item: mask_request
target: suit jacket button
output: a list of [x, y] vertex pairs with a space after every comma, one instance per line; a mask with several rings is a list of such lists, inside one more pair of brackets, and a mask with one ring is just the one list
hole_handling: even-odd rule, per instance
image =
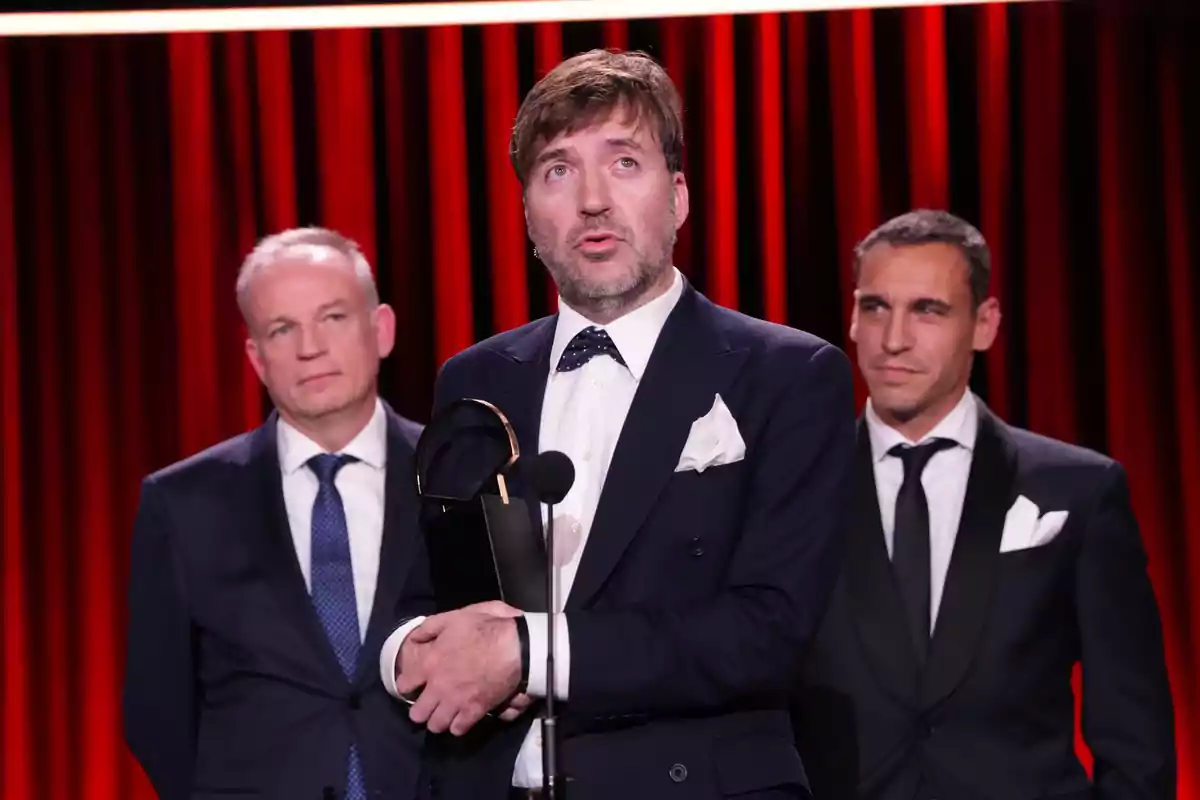
[[361, 706], [361, 697], [358, 692], [354, 692], [349, 695], [347, 702], [350, 709], [355, 710], [359, 710]]
[[669, 776], [673, 782], [680, 783], [687, 779], [688, 772], [686, 766], [678, 763], [672, 766], [669, 771]]
[[691, 545], [690, 552], [692, 556], [698, 557], [703, 555], [705, 551], [700, 537], [694, 537], [691, 541]]

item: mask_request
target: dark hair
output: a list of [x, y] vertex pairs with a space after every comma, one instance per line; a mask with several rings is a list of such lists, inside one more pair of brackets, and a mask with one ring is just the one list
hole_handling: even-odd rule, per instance
[[563, 61], [541, 79], [526, 96], [517, 115], [510, 141], [510, 158], [519, 179], [524, 186], [540, 147], [559, 135], [583, 129], [621, 107], [636, 121], [648, 121], [672, 172], [682, 171], [683, 143], [682, 102], [677, 89], [663, 68], [645, 53], [592, 50]]
[[859, 242], [854, 251], [854, 270], [856, 279], [859, 275], [862, 261], [866, 253], [875, 246], [883, 244], [896, 247], [935, 243], [943, 243], [957, 247], [967, 259], [969, 266], [969, 282], [974, 306], [978, 307], [987, 298], [991, 264], [990, 250], [981, 232], [963, 219], [942, 210], [918, 209], [894, 218], [881, 225]]

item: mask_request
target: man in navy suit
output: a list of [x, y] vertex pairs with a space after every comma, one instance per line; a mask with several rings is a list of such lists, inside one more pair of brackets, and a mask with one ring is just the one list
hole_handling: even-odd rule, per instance
[[146, 478], [133, 537], [124, 722], [129, 746], [163, 800], [243, 797], [264, 800], [408, 800], [416, 796], [423, 733], [381, 685], [377, 668], [380, 645], [400, 620], [427, 610], [428, 576], [419, 536], [412, 458], [420, 426], [397, 415], [376, 396], [379, 362], [393, 347], [395, 322], [392, 310], [379, 302], [370, 267], [354, 243], [329, 230], [300, 228], [267, 238], [245, 259], [236, 290], [250, 332], [246, 352], [277, 408], [261, 426]]
[[[662, 68], [643, 55], [594, 51], [567, 60], [543, 78], [524, 100], [512, 135], [511, 156], [521, 182], [529, 234], [560, 293], [559, 313], [472, 346], [446, 363], [436, 384], [436, 407], [467, 397], [489, 400], [510, 418], [524, 453], [561, 450], [575, 463], [575, 483], [555, 512], [557, 578], [566, 609], [556, 626], [557, 698], [561, 699], [562, 760], [572, 800], [806, 797], [806, 777], [792, 737], [785, 696], [824, 604], [836, 564], [835, 532], [853, 450], [853, 399], [849, 362], [840, 350], [813, 336], [717, 307], [693, 288], [671, 262], [675, 235], [688, 213], [679, 94]], [[547, 616], [495, 604], [445, 613], [399, 629], [381, 652], [382, 678], [399, 697], [421, 689], [410, 716], [438, 734], [432, 789], [437, 797], [472, 800], [536, 797], [543, 778], [538, 713], [489, 715], [521, 689], [536, 702], [546, 695]], [[528, 659], [521, 659], [521, 626], [527, 631]]]
[[[987, 294], [991, 259], [982, 235], [967, 222], [944, 212], [921, 210], [890, 220], [857, 247], [858, 280], [851, 333], [871, 396], [859, 426], [854, 509], [841, 576], [805, 666], [796, 709], [798, 739], [816, 799], [931, 800], [935, 798], [1054, 798], [1058, 800], [1167, 800], [1176, 796], [1173, 716], [1158, 612], [1123, 469], [1108, 457], [1005, 425], [968, 388], [974, 352], [988, 350], [1001, 323], [998, 302]], [[1083, 733], [1095, 759], [1092, 781], [1076, 757], [1072, 667], [1082, 662]]]

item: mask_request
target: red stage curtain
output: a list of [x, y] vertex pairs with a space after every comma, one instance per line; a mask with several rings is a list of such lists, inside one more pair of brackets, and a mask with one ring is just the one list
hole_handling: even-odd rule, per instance
[[1162, 610], [1177, 708], [1182, 799], [1200, 800], [1200, 636], [1200, 501], [1187, 493], [1200, 487], [1200, 338], [1195, 321], [1200, 127], [1195, 106], [1200, 75], [1196, 48], [1166, 23], [1051, 4], [476, 28], [0, 41], [0, 335], [3, 473], [0, 795], [6, 800], [151, 797], [122, 743], [119, 716], [127, 546], [141, 476], [258, 422], [265, 400], [245, 361], [233, 283], [240, 258], [259, 236], [294, 224], [329, 224], [358, 239], [376, 266], [383, 296], [399, 310], [399, 349], [385, 368], [383, 392], [404, 414], [425, 419], [437, 365], [483, 336], [553, 310], [554, 294], [523, 233], [519, 189], [507, 162], [507, 134], [524, 90], [564, 55], [597, 46], [646, 48], [665, 63], [685, 94], [692, 211], [676, 248], [680, 269], [719, 302], [815, 332], [845, 346], [852, 244], [883, 219], [916, 205], [945, 206], [979, 223], [996, 253], [995, 286], [1007, 312], [1000, 341], [976, 372], [976, 389], [1009, 421], [1110, 453], [1126, 464]]

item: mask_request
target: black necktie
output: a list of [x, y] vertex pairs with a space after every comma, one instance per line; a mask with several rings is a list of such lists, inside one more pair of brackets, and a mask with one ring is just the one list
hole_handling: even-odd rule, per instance
[[590, 326], [577, 333], [568, 344], [555, 368], [560, 372], [566, 372], [580, 368], [593, 358], [602, 355], [608, 355], [622, 365], [626, 365], [614, 342], [605, 331], [594, 326]]
[[892, 565], [908, 619], [919, 663], [924, 664], [929, 644], [931, 615], [930, 540], [929, 509], [921, 478], [926, 465], [936, 452], [954, 446], [956, 442], [946, 439], [934, 439], [918, 446], [896, 445], [888, 453], [903, 460], [904, 478], [896, 499]]

